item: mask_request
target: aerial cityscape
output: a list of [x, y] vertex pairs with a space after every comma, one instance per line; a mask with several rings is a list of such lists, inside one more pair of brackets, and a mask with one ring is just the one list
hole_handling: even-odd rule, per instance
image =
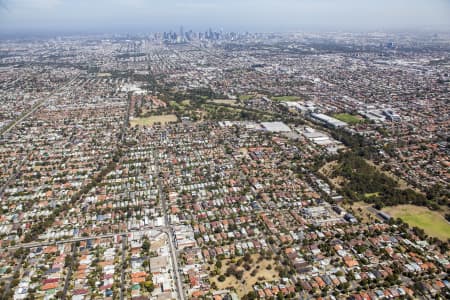
[[[65, 17], [67, 1], [0, 1], [0, 24], [7, 27], [0, 34], [0, 299], [131, 299], [135, 300], [196, 299], [450, 299], [450, 28], [419, 30], [375, 30], [370, 20], [363, 30], [329, 29], [335, 23], [345, 25], [338, 17], [323, 23], [327, 30], [229, 30], [213, 24], [200, 28], [174, 24], [171, 29], [120, 32], [97, 27], [91, 32], [44, 30], [38, 34], [15, 11], [16, 7], [48, 3], [44, 10]], [[196, 0], [200, 13], [205, 2]], [[279, 26], [293, 25], [280, 20]], [[259, 24], [252, 16], [248, 22]]]

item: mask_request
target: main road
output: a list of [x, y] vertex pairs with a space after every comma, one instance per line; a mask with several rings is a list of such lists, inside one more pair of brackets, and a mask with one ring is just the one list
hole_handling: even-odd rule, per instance
[[153, 151], [153, 156], [155, 160], [156, 172], [158, 175], [158, 183], [157, 181], [159, 198], [164, 219], [164, 223], [166, 230], [165, 230], [168, 235], [169, 239], [169, 244], [171, 255], [173, 273], [175, 277], [177, 288], [177, 292], [180, 300], [184, 300], [184, 292], [182, 283], [179, 271], [176, 252], [174, 242], [174, 238], [171, 226], [170, 225], [169, 218], [167, 212], [167, 207], [166, 198], [163, 190], [160, 176], [159, 161], [155, 154], [156, 150]]
[[[3, 295], [0, 294], [1, 297], [5, 296], [5, 300], [8, 294], [11, 287], [12, 282], [14, 278], [15, 277], [10, 277], [7, 283], [5, 284], [4, 291]], [[17, 263], [12, 273], [13, 275], [20, 271], [20, 270], [22, 263], [23, 258], [20, 258]], [[4, 279], [6, 279], [5, 277]], [[1, 299], [3, 299], [2, 297]]]
[[120, 296], [120, 300], [123, 300], [124, 298], [125, 284], [125, 269], [128, 267], [126, 261], [127, 240], [127, 235], [122, 235], [122, 254], [121, 261], [122, 265], [121, 272], [121, 279]]
[[68, 272], [66, 278], [63, 290], [63, 294], [61, 298], [63, 300], [65, 300], [67, 297], [67, 293], [70, 283], [73, 271], [74, 263], [76, 258], [77, 246], [74, 244], [72, 244], [72, 257]]
[[138, 233], [143, 232], [149, 230], [159, 230], [163, 232], [167, 232], [170, 231], [168, 227], [162, 226], [146, 226], [139, 229], [126, 231], [125, 232], [111, 233], [99, 235], [89, 236], [80, 237], [62, 240], [56, 241], [57, 240], [49, 241], [40, 241], [20, 244], [4, 248], [8, 250], [13, 250], [21, 248], [29, 248], [40, 247], [58, 244], [72, 243], [82, 241], [90, 240], [95, 239], [99, 239], [113, 237], [120, 235], [127, 235], [130, 233]]

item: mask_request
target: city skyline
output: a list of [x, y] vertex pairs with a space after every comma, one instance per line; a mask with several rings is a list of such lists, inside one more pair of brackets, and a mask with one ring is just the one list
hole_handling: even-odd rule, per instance
[[219, 28], [229, 31], [282, 32], [284, 31], [395, 31], [404, 30], [409, 31], [420, 30], [447, 31], [450, 27], [450, 21], [448, 17], [450, 10], [450, 2], [442, 0], [424, 1], [408, 1], [404, 0], [390, 1], [357, 1], [349, 0], [331, 1], [327, 0], [313, 1], [309, 0], [299, 1], [286, 0], [280, 3], [272, 0], [254, 1], [210, 1], [198, 0], [186, 1], [172, 0], [161, 3], [154, 1], [135, 0], [131, 1], [116, 0], [108, 1], [88, 1], [84, 0], [73, 2], [65, 0], [18, 0], [14, 1], [2, 0], [0, 11], [0, 34], [29, 33], [79, 33], [94, 32], [98, 33], [149, 32], [175, 30], [181, 25], [196, 30], [203, 30], [210, 27]]

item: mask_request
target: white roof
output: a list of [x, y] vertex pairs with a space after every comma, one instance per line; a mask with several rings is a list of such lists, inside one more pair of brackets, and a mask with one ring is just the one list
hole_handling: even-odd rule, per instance
[[262, 122], [261, 124], [267, 131], [276, 132], [290, 132], [291, 130], [285, 123], [281, 122]]

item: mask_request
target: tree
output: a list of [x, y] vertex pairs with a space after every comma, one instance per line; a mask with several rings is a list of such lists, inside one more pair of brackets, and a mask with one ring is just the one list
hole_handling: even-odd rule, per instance
[[147, 290], [147, 291], [151, 293], [152, 291], [153, 293], [154, 287], [153, 281], [149, 280], [148, 280], [144, 282], [144, 286]]
[[235, 277], [239, 280], [241, 280], [243, 276], [244, 271], [242, 270], [240, 270], [235, 273]]
[[242, 299], [245, 300], [253, 300], [257, 298], [257, 295], [255, 291], [252, 291], [248, 293], [249, 294], [244, 295]]
[[251, 267], [250, 264], [246, 263], [244, 265], [245, 270], [250, 271]]
[[445, 214], [445, 218], [449, 223], [450, 221], [450, 214], [446, 213], [448, 214]]
[[150, 243], [148, 239], [145, 239], [142, 245], [142, 249], [146, 252], [148, 252], [150, 248]]
[[72, 265], [73, 261], [73, 259], [71, 255], [67, 255], [65, 258], [65, 266], [66, 268]]
[[215, 265], [219, 270], [222, 266], [222, 263], [220, 259], [218, 259], [215, 264]]

